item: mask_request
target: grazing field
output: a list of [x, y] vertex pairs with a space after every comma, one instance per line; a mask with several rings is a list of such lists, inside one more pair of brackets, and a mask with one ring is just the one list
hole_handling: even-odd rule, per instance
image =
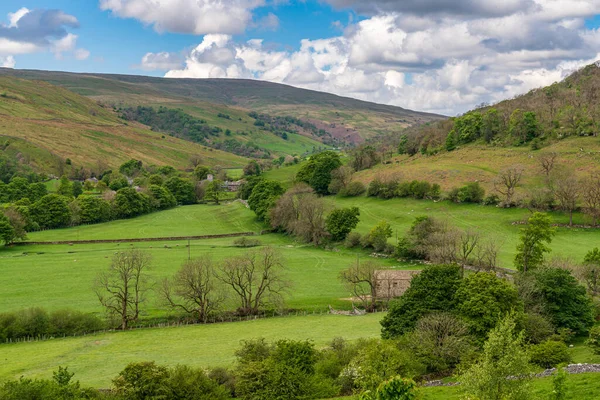
[[213, 235], [246, 232], [259, 232], [268, 227], [257, 221], [254, 213], [238, 201], [217, 206], [213, 205], [197, 205], [185, 206], [141, 216], [133, 219], [117, 220], [102, 224], [88, 225], [62, 229], [28, 233], [28, 240], [33, 241], [50, 241], [121, 239], [130, 239], [160, 237], [192, 236]]
[[67, 366], [83, 384], [103, 388], [109, 387], [111, 381], [129, 362], [151, 361], [172, 366], [182, 364], [199, 367], [230, 366], [235, 362], [234, 352], [240, 345], [240, 341], [263, 337], [270, 341], [280, 339], [311, 340], [319, 347], [324, 346], [335, 337], [343, 337], [349, 340], [379, 336], [379, 321], [383, 314], [371, 314], [357, 317], [326, 315], [270, 318], [260, 320], [169, 328], [143, 329], [125, 332], [113, 332], [82, 337], [59, 339], [37, 342], [0, 345], [0, 381], [7, 379], [16, 379], [22, 376], [47, 378], [60, 366]]
[[[125, 243], [112, 243], [68, 245], [42, 245], [20, 246], [0, 250], [0, 262], [3, 270], [0, 276], [0, 285], [3, 289], [0, 295], [0, 311], [12, 311], [29, 307], [41, 306], [50, 310], [70, 308], [88, 312], [103, 312], [93, 290], [93, 282], [99, 272], [107, 269], [115, 252], [132, 247], [148, 251], [152, 255], [151, 281], [155, 283], [173, 275], [188, 257], [187, 241], [137, 243], [133, 246]], [[283, 235], [272, 234], [259, 237], [262, 244], [274, 246], [283, 256], [286, 268], [285, 275], [292, 285], [286, 297], [286, 307], [323, 310], [329, 305], [350, 307], [349, 301], [339, 300], [350, 295], [338, 278], [338, 274], [356, 260], [358, 255], [366, 259], [367, 253], [360, 251], [327, 251], [297, 243]], [[246, 253], [248, 249], [233, 247], [234, 238], [191, 241], [190, 253], [192, 257], [208, 255], [217, 260]], [[150, 290], [147, 303], [144, 307], [143, 317], [156, 317], [165, 315], [165, 308], [155, 292]], [[374, 260], [383, 267], [398, 267], [399, 263], [389, 260]]]
[[[499, 257], [502, 267], [512, 268], [518, 240], [520, 226], [512, 225], [513, 222], [525, 220], [532, 214], [527, 209], [504, 209], [492, 206], [457, 204], [445, 201], [441, 202], [436, 202], [424, 200], [402, 199], [383, 200], [374, 198], [359, 197], [357, 198], [327, 198], [335, 207], [345, 207], [358, 206], [361, 212], [360, 222], [356, 230], [363, 234], [367, 232], [381, 220], [387, 220], [400, 237], [407, 232], [416, 217], [426, 215], [435, 217], [447, 221], [450, 225], [463, 229], [475, 229], [481, 232], [482, 236], [496, 241], [502, 245]], [[577, 261], [582, 261], [585, 254], [590, 250], [600, 245], [600, 229], [568, 228], [557, 228], [557, 234], [550, 246], [553, 250], [549, 257], [556, 256], [570, 257]], [[561, 213], [550, 213], [556, 223], [568, 223], [568, 217]], [[574, 223], [583, 222], [583, 217], [575, 214]], [[393, 238], [389, 241], [395, 243], [395, 232]]]

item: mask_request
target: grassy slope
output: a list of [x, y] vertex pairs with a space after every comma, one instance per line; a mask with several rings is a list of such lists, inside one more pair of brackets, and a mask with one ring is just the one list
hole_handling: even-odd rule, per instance
[[544, 152], [555, 152], [560, 155], [557, 164], [575, 170], [578, 175], [583, 176], [591, 171], [600, 169], [600, 139], [592, 137], [586, 138], [569, 138], [555, 143], [540, 150], [533, 151], [528, 147], [517, 147], [513, 148], [493, 147], [482, 145], [470, 145], [452, 152], [444, 152], [434, 156], [416, 155], [412, 157], [404, 156], [398, 156], [392, 159], [392, 164], [378, 166], [370, 170], [364, 171], [357, 174], [357, 179], [367, 183], [377, 175], [399, 174], [406, 180], [420, 179], [440, 184], [446, 190], [456, 186], [460, 186], [470, 182], [478, 181], [489, 191], [493, 191], [493, 181], [499, 171], [512, 165], [519, 164], [524, 165], [523, 187], [517, 190], [517, 195], [525, 196], [530, 188], [543, 186], [538, 159], [539, 155]]
[[41, 82], [34, 82], [1, 77], [0, 85], [0, 139], [12, 141], [9, 148], [19, 152], [34, 165], [41, 168], [50, 168], [57, 162], [55, 157], [70, 158], [76, 166], [94, 167], [100, 160], [114, 167], [132, 158], [140, 159], [148, 164], [163, 165], [167, 164], [182, 168], [188, 167], [190, 155], [199, 155], [204, 159], [206, 164], [238, 167], [247, 163], [246, 159], [232, 154], [215, 150], [167, 136], [163, 139], [161, 134], [149, 131], [141, 126], [126, 126], [111, 112], [100, 107], [94, 102], [67, 90]]
[[437, 115], [416, 112], [395, 107], [376, 104], [314, 91], [295, 88], [289, 86], [252, 80], [212, 79], [166, 79], [136, 76], [89, 74], [77, 74], [57, 72], [0, 69], [0, 74], [47, 81], [65, 87], [83, 95], [107, 101], [119, 101], [164, 104], [179, 102], [209, 102], [244, 108], [276, 115], [292, 115], [300, 118], [320, 121], [326, 125], [334, 124], [341, 125], [348, 129], [356, 129], [361, 136], [365, 138], [384, 132], [396, 132], [401, 128], [414, 124], [440, 119]]
[[159, 363], [173, 366], [179, 364], [205, 367], [214, 366], [231, 366], [234, 362], [234, 352], [239, 346], [241, 340], [264, 337], [269, 340], [285, 339], [312, 340], [318, 347], [323, 346], [336, 336], [352, 340], [365, 337], [377, 337], [379, 333], [379, 320], [383, 314], [372, 314], [367, 316], [355, 317], [326, 315], [274, 318], [252, 321], [172, 328], [147, 329], [101, 334], [84, 337], [51, 340], [43, 342], [0, 345], [1, 360], [0, 367], [0, 379], [15, 379], [21, 376], [32, 377], [47, 377], [60, 366], [67, 366], [83, 384], [105, 388], [110, 386], [111, 379], [130, 362], [153, 360]]

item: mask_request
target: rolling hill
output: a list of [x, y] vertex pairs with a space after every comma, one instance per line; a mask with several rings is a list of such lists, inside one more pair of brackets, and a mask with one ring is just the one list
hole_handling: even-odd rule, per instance
[[172, 165], [182, 169], [188, 167], [192, 156], [200, 157], [206, 165], [220, 165], [228, 167], [240, 167], [247, 163], [248, 159], [226, 152], [217, 150], [152, 131], [140, 124], [129, 124], [118, 117], [112, 110], [99, 106], [96, 102], [63, 88], [43, 82], [17, 79], [10, 77], [0, 77], [0, 139], [2, 155], [29, 166], [34, 170], [58, 174], [69, 158], [71, 165], [89, 168], [114, 167], [132, 158], [142, 160], [145, 164]]
[[[396, 107], [372, 103], [325, 93], [297, 88], [285, 85], [255, 80], [213, 79], [170, 79], [138, 76], [99, 74], [82, 74], [28, 70], [0, 69], [0, 75], [44, 81], [63, 87], [98, 101], [114, 104], [164, 106], [183, 109], [195, 116], [207, 119], [212, 116], [213, 122], [224, 130], [228, 128], [234, 131], [248, 129], [247, 125], [234, 125], [230, 127], [229, 121], [215, 120], [214, 115], [221, 113], [235, 115], [238, 122], [254, 122], [247, 115], [250, 110], [279, 117], [290, 116], [311, 124], [319, 131], [324, 130], [328, 137], [335, 138], [338, 142], [355, 144], [377, 135], [393, 133], [409, 126], [440, 120], [443, 116], [412, 111]], [[319, 141], [324, 141], [299, 129], [299, 133]]]

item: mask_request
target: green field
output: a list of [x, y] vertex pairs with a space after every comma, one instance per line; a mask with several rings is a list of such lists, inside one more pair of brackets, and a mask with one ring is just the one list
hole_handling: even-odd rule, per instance
[[[357, 206], [361, 209], [360, 222], [356, 230], [362, 233], [366, 233], [381, 220], [387, 220], [400, 237], [406, 233], [416, 217], [426, 215], [432, 216], [447, 221], [450, 225], [463, 229], [474, 229], [480, 231], [483, 237], [495, 240], [502, 245], [499, 260], [503, 267], [512, 268], [514, 258], [519, 235], [520, 226], [511, 225], [515, 222], [527, 219], [531, 214], [528, 210], [515, 208], [505, 209], [492, 206], [457, 204], [445, 201], [441, 202], [436, 202], [424, 200], [400, 199], [383, 200], [374, 198], [360, 197], [358, 198], [328, 198], [327, 200], [337, 207], [346, 207]], [[572, 228], [557, 228], [557, 234], [550, 246], [553, 250], [549, 257], [556, 256], [569, 257], [581, 262], [586, 252], [600, 245], [600, 230], [596, 229]], [[551, 213], [555, 223], [568, 223], [568, 217], [561, 213]], [[582, 222], [582, 215], [575, 215], [574, 223]], [[390, 241], [395, 243], [395, 232], [393, 237]]]
[[83, 384], [103, 388], [109, 387], [111, 381], [128, 363], [153, 360], [160, 364], [172, 365], [183, 364], [202, 367], [217, 366], [231, 366], [234, 362], [234, 352], [239, 346], [241, 340], [264, 337], [268, 340], [288, 339], [303, 340], [312, 339], [317, 347], [322, 347], [335, 337], [343, 337], [349, 340], [379, 336], [379, 321], [383, 314], [371, 314], [366, 316], [354, 317], [326, 315], [270, 318], [261, 320], [170, 328], [143, 329], [126, 332], [114, 332], [83, 337], [60, 339], [38, 342], [0, 345], [0, 380], [18, 378], [22, 376], [47, 378], [60, 366], [67, 366]]
[[234, 202], [218, 206], [210, 205], [198, 205], [186, 206], [160, 212], [149, 214], [132, 219], [111, 221], [103, 224], [88, 225], [62, 229], [28, 233], [28, 240], [33, 241], [53, 241], [115, 239], [131, 239], [140, 238], [211, 235], [246, 232], [259, 232], [268, 227], [256, 220], [255, 214], [239, 202]]

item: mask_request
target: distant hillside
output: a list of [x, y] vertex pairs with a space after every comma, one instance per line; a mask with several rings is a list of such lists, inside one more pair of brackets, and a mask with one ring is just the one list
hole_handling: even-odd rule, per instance
[[[320, 142], [327, 136], [342, 142], [355, 144], [377, 135], [395, 133], [406, 127], [442, 119], [439, 115], [417, 112], [391, 106], [377, 104], [315, 91], [301, 89], [285, 85], [253, 80], [215, 79], [171, 79], [137, 76], [98, 74], [81, 74], [27, 70], [0, 69], [0, 75], [8, 75], [26, 79], [42, 80], [65, 87], [79, 94], [101, 101], [126, 105], [149, 105], [182, 108], [194, 115], [204, 117], [208, 110], [226, 108], [247, 114], [250, 111], [277, 116], [288, 116], [299, 119], [314, 126], [317, 130], [326, 132], [326, 136], [315, 136], [306, 132], [298, 132]], [[217, 121], [222, 129], [226, 129], [227, 121]], [[248, 118], [240, 116], [242, 122]], [[231, 131], [243, 128], [238, 126]]]
[[[532, 146], [533, 150], [569, 137], [597, 136], [600, 131], [600, 62], [586, 66], [562, 81], [547, 87], [535, 89], [524, 95], [489, 106], [485, 106], [467, 113], [462, 116], [407, 129], [408, 142], [405, 149], [408, 154], [419, 152], [430, 154], [441, 151], [450, 150], [474, 142], [484, 143], [495, 146]], [[394, 140], [398, 141], [397, 135]]]
[[[95, 170], [107, 167], [115, 167], [132, 158], [142, 160], [145, 164], [170, 165], [183, 169], [190, 166], [190, 157], [200, 157], [206, 165], [219, 165], [227, 167], [239, 167], [247, 164], [247, 159], [242, 157], [186, 141], [157, 132], [153, 132], [141, 124], [126, 122], [110, 109], [100, 107], [96, 102], [65, 89], [48, 83], [17, 79], [10, 77], [0, 77], [0, 156], [11, 161], [15, 161], [39, 171], [58, 173], [65, 168], [82, 167]], [[70, 161], [71, 167], [65, 167]]]

